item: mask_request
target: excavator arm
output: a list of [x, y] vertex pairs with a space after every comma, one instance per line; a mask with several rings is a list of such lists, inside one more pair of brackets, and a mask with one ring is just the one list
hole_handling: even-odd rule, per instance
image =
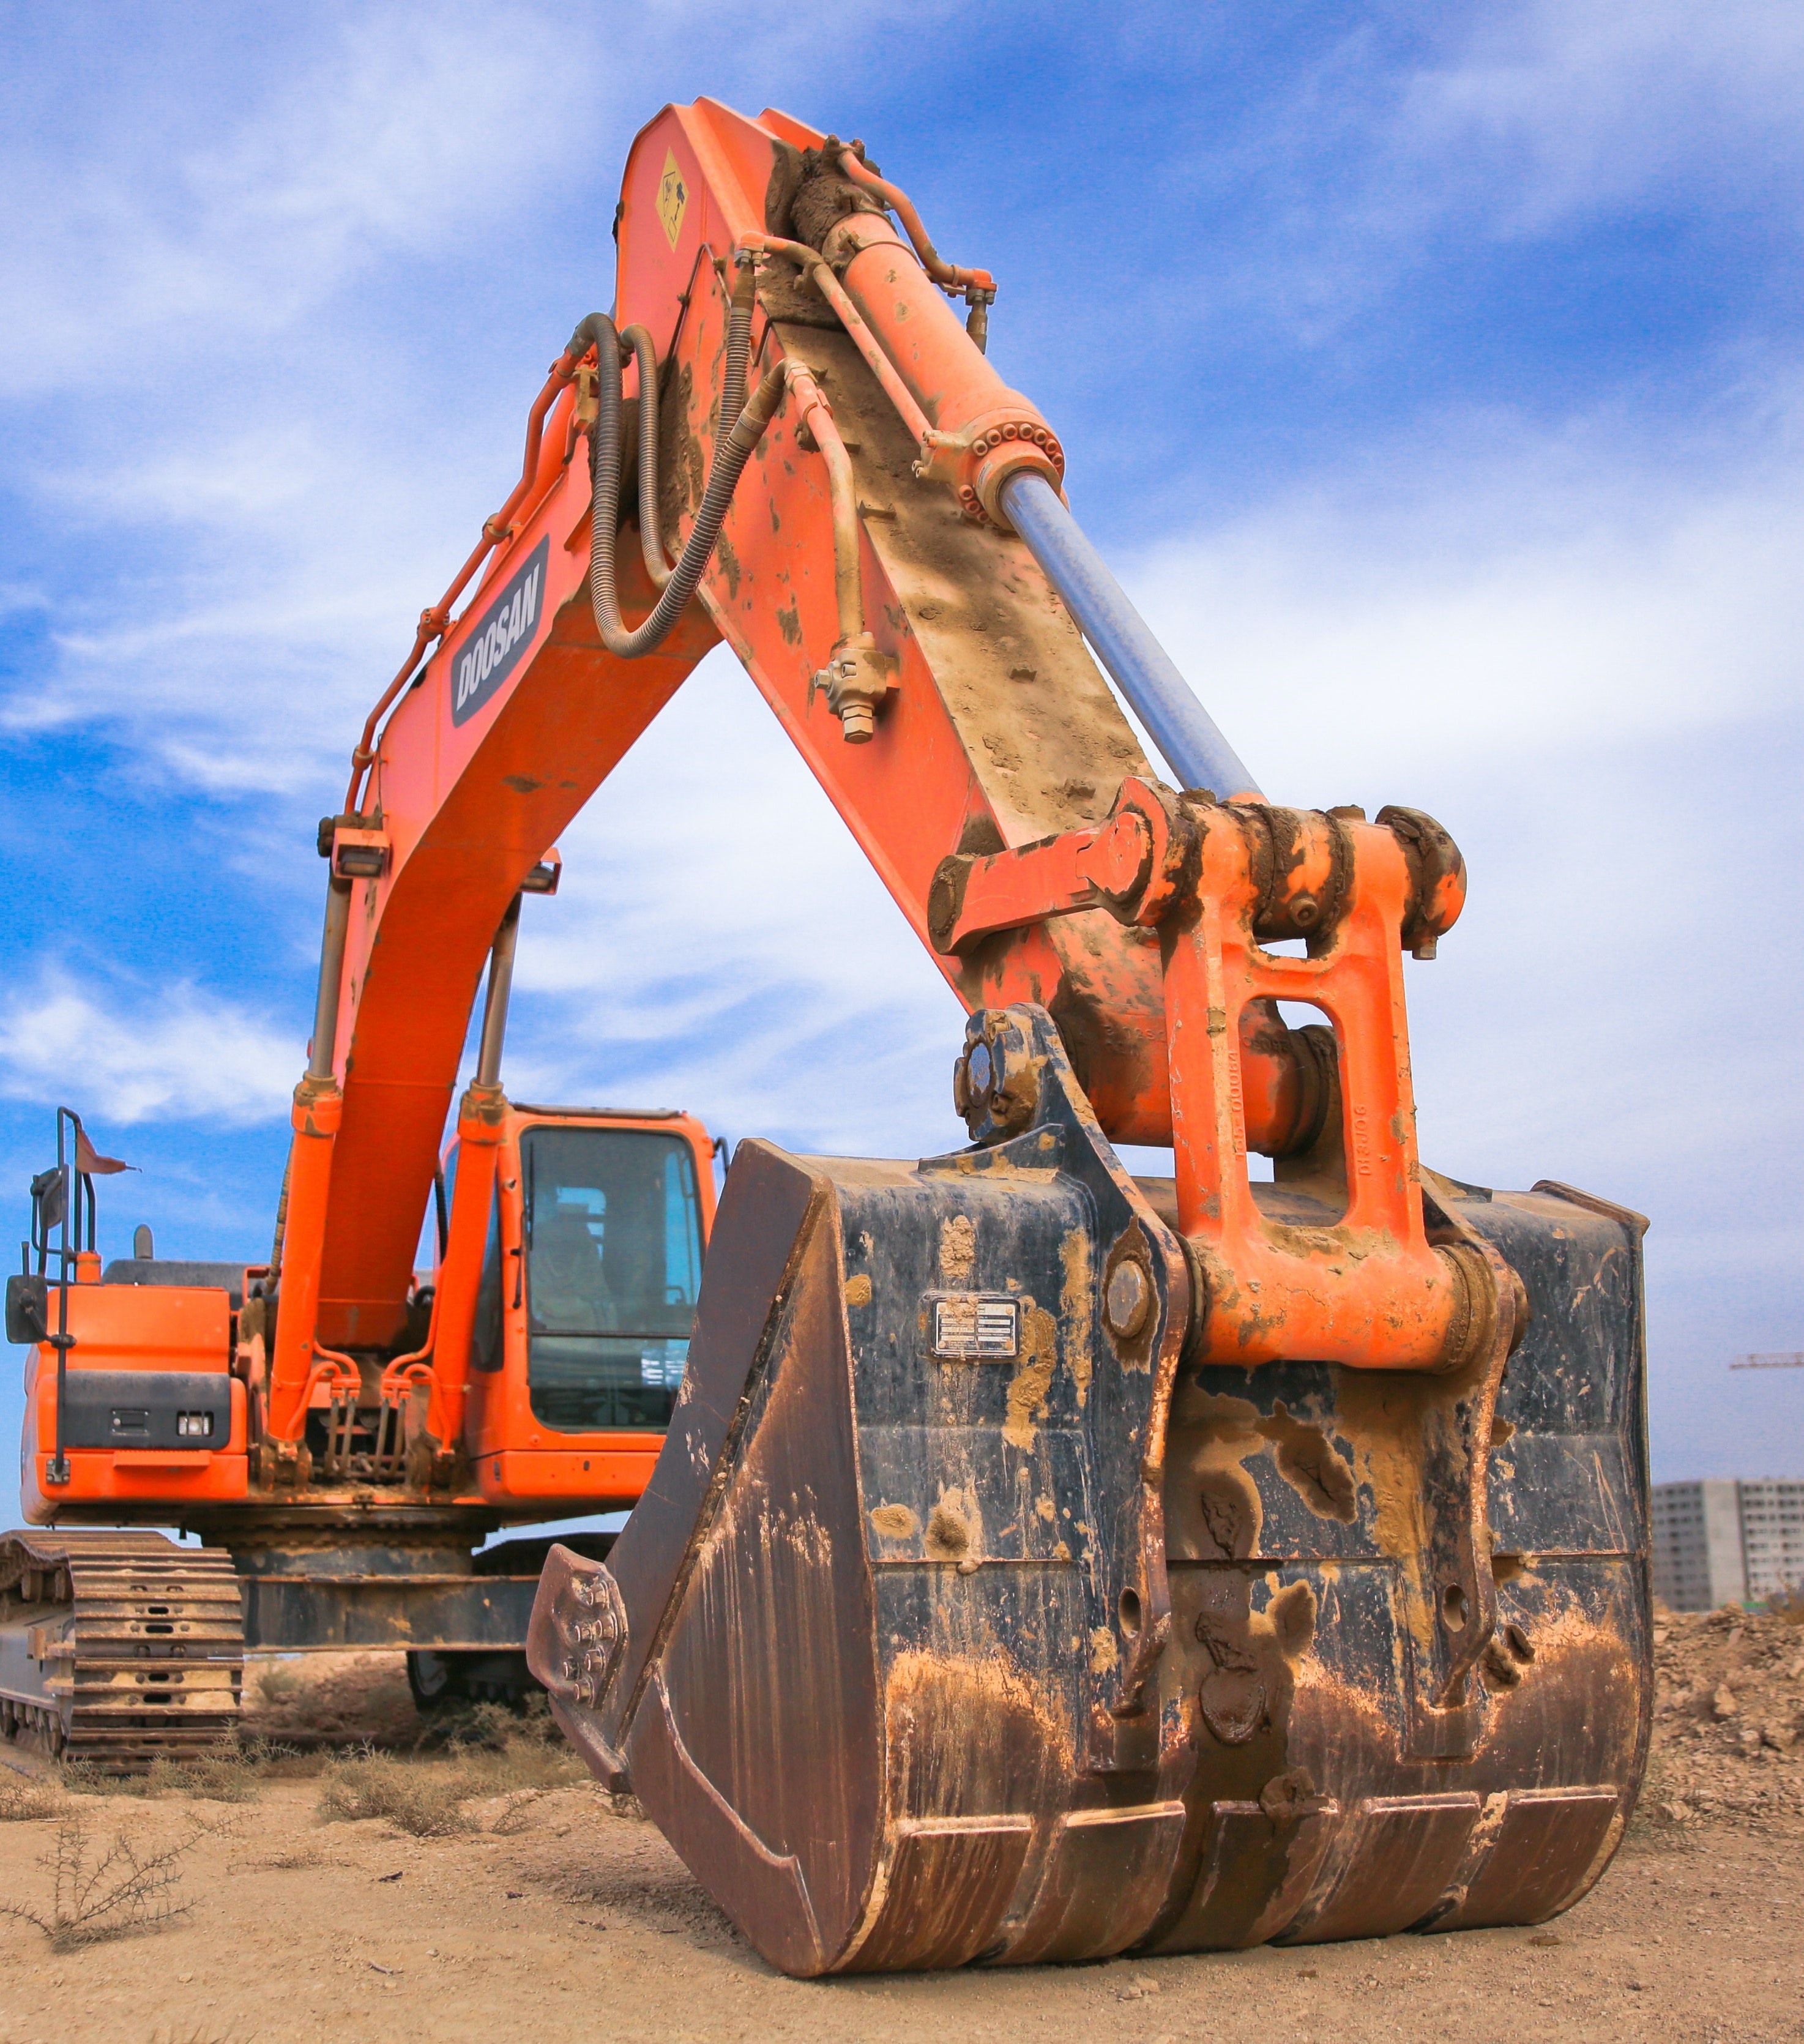
[[[690, 524], [727, 423], [724, 363], [735, 293], [751, 300], [756, 372], [786, 371], [781, 405], [751, 454], [692, 603], [654, 652], [623, 660], [601, 645], [588, 594], [591, 482], [572, 350], [552, 372], [562, 390], [529, 451], [530, 479], [485, 533], [495, 547], [475, 593], [432, 655], [415, 666], [355, 777], [347, 812], [322, 828], [343, 934], [328, 925], [314, 1066], [296, 1109], [297, 1143], [278, 1260], [288, 1348], [382, 1348], [403, 1327], [413, 1253], [476, 987], [501, 916], [550, 844], [716, 640], [731, 644], [950, 982], [972, 1010], [1031, 999], [1049, 1009], [1106, 1131], [1118, 1141], [1169, 1143], [1173, 1128], [1158, 933], [1112, 912], [1096, 889], [982, 931], [958, 922], [973, 870], [997, 854], [1107, 824], [1117, 789], [1152, 770], [1086, 647], [1077, 616], [1000, 505], [1004, 488], [1036, 477], [1054, 517], [1063, 450], [1034, 408], [997, 377], [914, 252], [890, 225], [859, 158], [773, 112], [752, 123], [708, 101], [661, 115], [631, 152], [618, 222], [620, 327], [647, 332], [658, 367], [658, 511], [673, 535]], [[1325, 1119], [1319, 1059], [1261, 1003], [1249, 1009], [1239, 1046], [1248, 1144], [1273, 1155], [1308, 1148]], [[1115, 590], [1099, 636], [1182, 762], [1246, 784], [1249, 777], [1179, 682], [1175, 725], [1145, 687], [1150, 637]], [[616, 545], [642, 608], [654, 596], [630, 523]], [[783, 233], [799, 213], [835, 240], [832, 262]], [[1107, 628], [1126, 623], [1142, 643], [1116, 648]], [[317, 1304], [299, 1297], [317, 1264]]]
[[[1463, 905], [1465, 869], [1447, 833], [1413, 809], [1299, 810], [1268, 802], [1071, 520], [1057, 433], [982, 352], [993, 279], [942, 259], [904, 196], [850, 146], [770, 110], [753, 121], [705, 100], [663, 111], [632, 146], [619, 212], [616, 312], [581, 321], [539, 395], [522, 478], [370, 720], [342, 812], [321, 830], [332, 866], [313, 1058], [297, 1095], [263, 1435], [265, 1481], [282, 1482], [320, 1385], [430, 1379], [435, 1439], [455, 1439], [499, 1116], [499, 1032], [520, 889], [553, 879], [555, 838], [711, 646], [731, 645], [969, 1012], [953, 1087], [970, 1146], [916, 1162], [797, 1158], [742, 1143], [712, 1235], [684, 1385], [651, 1485], [606, 1563], [553, 1549], [528, 1648], [564, 1729], [611, 1785], [630, 1787], [762, 1952], [794, 1973], [1087, 1957], [1541, 1919], [1582, 1894], [1619, 1838], [1645, 1762], [1648, 1619], [1638, 1217], [1558, 1184], [1498, 1195], [1424, 1170], [1417, 1155], [1402, 961], [1431, 957]], [[485, 956], [491, 987], [477, 1074], [456, 1108], [463, 1154], [426, 1345], [401, 1355], [416, 1239]], [[1118, 1142], [1171, 1145], [1169, 1179], [1132, 1177]], [[1098, 663], [1165, 755], [1146, 759]]]

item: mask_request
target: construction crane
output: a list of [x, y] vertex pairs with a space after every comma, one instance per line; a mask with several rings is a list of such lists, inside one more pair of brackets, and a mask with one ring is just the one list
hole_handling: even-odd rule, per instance
[[[948, 262], [864, 150], [770, 109], [753, 120], [708, 100], [665, 109], [632, 144], [617, 213], [615, 311], [580, 321], [533, 405], [524, 473], [365, 725], [343, 807], [320, 832], [331, 871], [317, 1022], [273, 1256], [229, 1293], [108, 1282], [86, 1239], [12, 1285], [36, 1349], [26, 1454], [36, 1631], [14, 1621], [18, 1654], [83, 1653], [75, 1524], [180, 1511], [263, 1624], [274, 1584], [429, 1581], [479, 1521], [638, 1498], [610, 1553], [550, 1544], [525, 1643], [562, 1727], [606, 1784], [630, 1789], [761, 1953], [793, 1974], [1090, 1958], [1542, 1921], [1587, 1891], [1619, 1840], [1641, 1781], [1651, 1681], [1640, 1216], [1558, 1182], [1494, 1192], [1421, 1163], [1410, 1078], [1403, 959], [1431, 959], [1463, 906], [1466, 870], [1448, 832], [1415, 809], [1288, 808], [1265, 796], [1073, 519], [1061, 436], [985, 355], [992, 277]], [[656, 1135], [507, 1103], [489, 1047], [455, 1117], [460, 1151], [429, 1303], [411, 1271], [482, 957], [504, 1005], [513, 907], [559, 832], [712, 646], [731, 646], [969, 1012], [952, 1089], [965, 1140], [925, 1159], [820, 1158], [743, 1141], [727, 1175], [694, 1312], [669, 1288], [688, 1345], [669, 1424], [559, 1437], [538, 1393], [551, 1213], [615, 1253], [615, 1197], [535, 1146]], [[69, 1431], [83, 1372], [121, 1369], [131, 1343], [137, 1402], [175, 1431], [153, 1466]], [[181, 1379], [230, 1390], [229, 1454], [183, 1478]], [[868, 1082], [852, 1037], [823, 1080], [841, 1112]], [[708, 1225], [700, 1125], [670, 1131]], [[1119, 1143], [1169, 1147], [1169, 1177], [1132, 1174]], [[62, 1228], [89, 1197], [66, 1161]], [[1163, 757], [1142, 751], [1110, 679]]]
[[1804, 1352], [1748, 1354], [1731, 1362], [1728, 1366], [1733, 1370], [1769, 1370], [1804, 1367]]

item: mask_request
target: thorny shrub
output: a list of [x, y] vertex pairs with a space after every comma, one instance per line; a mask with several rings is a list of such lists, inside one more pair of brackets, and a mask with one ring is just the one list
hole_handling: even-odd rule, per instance
[[180, 1862], [196, 1846], [229, 1828], [232, 1819], [212, 1823], [191, 1815], [178, 1838], [154, 1850], [146, 1850], [122, 1831], [103, 1845], [96, 1840], [88, 1814], [77, 1808], [63, 1817], [52, 1846], [40, 1862], [52, 1877], [48, 1906], [40, 1909], [24, 1902], [0, 1900], [0, 1914], [29, 1924], [42, 1931], [55, 1950], [66, 1950], [106, 1940], [159, 1930], [188, 1915], [194, 1904], [175, 1893], [184, 1876]]

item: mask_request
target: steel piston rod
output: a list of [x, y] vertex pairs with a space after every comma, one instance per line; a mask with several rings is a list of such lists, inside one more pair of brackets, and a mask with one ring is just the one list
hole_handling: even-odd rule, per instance
[[476, 1078], [478, 1084], [491, 1087], [498, 1086], [516, 947], [521, 897], [517, 893], [502, 920], [492, 944], [486, 1001], [481, 1033]]
[[1007, 516], [1067, 605], [1089, 644], [1154, 741], [1183, 788], [1209, 790], [1221, 799], [1261, 793], [1257, 784], [1043, 474], [1024, 471], [1007, 478], [1000, 494]]

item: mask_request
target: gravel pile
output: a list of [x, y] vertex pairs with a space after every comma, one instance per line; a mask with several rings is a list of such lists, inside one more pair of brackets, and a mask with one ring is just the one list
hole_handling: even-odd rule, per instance
[[1652, 1761], [1643, 1805], [1669, 1821], [1804, 1814], [1804, 1627], [1791, 1618], [1751, 1614], [1730, 1605], [1713, 1613], [1660, 1613], [1654, 1635], [1656, 1678]]

